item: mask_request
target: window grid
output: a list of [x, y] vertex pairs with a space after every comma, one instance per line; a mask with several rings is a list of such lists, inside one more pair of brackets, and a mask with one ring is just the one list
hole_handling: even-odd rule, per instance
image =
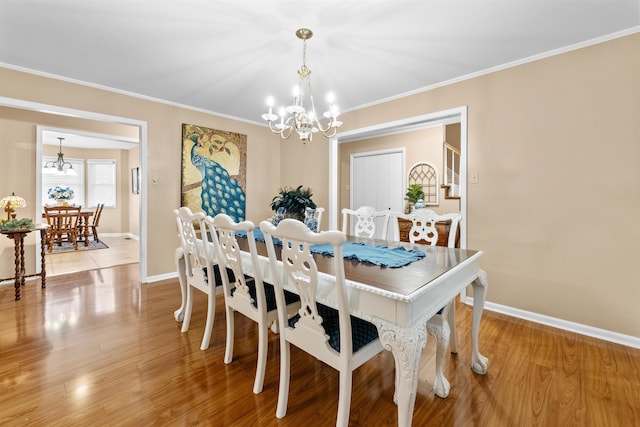
[[422, 185], [424, 194], [423, 202], [427, 205], [436, 205], [439, 203], [438, 196], [438, 181], [437, 172], [433, 166], [427, 163], [418, 163], [410, 170], [409, 177], [409, 184], [418, 184]]

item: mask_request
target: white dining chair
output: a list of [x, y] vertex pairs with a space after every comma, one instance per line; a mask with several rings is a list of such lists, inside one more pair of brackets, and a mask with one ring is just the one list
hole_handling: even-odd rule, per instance
[[[258, 345], [257, 366], [253, 390], [256, 395], [262, 391], [264, 381], [268, 350], [268, 329], [278, 318], [275, 295], [273, 285], [263, 282], [258, 261], [258, 255], [254, 235], [254, 224], [250, 220], [237, 223], [229, 216], [225, 214], [219, 214], [212, 218], [208, 216], [204, 218], [206, 222], [214, 227], [217, 232], [212, 235], [220, 268], [225, 268], [233, 274], [222, 275], [223, 290], [225, 301], [227, 329], [226, 347], [224, 359], [225, 364], [231, 363], [233, 358], [234, 336], [234, 313], [238, 312], [257, 323], [258, 327]], [[244, 232], [248, 243], [251, 268], [251, 277], [244, 273], [242, 257], [236, 232]], [[289, 292], [285, 292], [285, 298], [288, 312], [294, 312], [300, 305], [298, 296]]]
[[[287, 414], [290, 374], [290, 343], [339, 371], [339, 394], [336, 426], [346, 427], [349, 422], [352, 386], [352, 372], [383, 350], [375, 325], [350, 314], [349, 298], [346, 290], [342, 249], [347, 236], [338, 230], [313, 233], [301, 222], [286, 218], [275, 227], [269, 221], [263, 221], [260, 226], [267, 244], [271, 273], [274, 283], [280, 326], [280, 352], [281, 358], [279, 390], [276, 416], [281, 419]], [[338, 303], [337, 309], [318, 302], [319, 279], [317, 266], [310, 249], [311, 244], [324, 244], [333, 245], [334, 256], [332, 260], [335, 277], [335, 291]], [[284, 302], [284, 286], [294, 289], [301, 299], [301, 307], [296, 316], [288, 320]], [[281, 240], [281, 263], [277, 258], [272, 236]], [[285, 274], [279, 273], [280, 268]]]
[[[444, 398], [448, 396], [450, 389], [450, 384], [444, 375], [443, 369], [445, 352], [449, 347], [452, 353], [457, 353], [456, 336], [455, 301], [451, 300], [442, 309], [427, 321], [427, 332], [436, 339], [437, 344], [436, 353], [436, 374], [434, 384], [434, 391], [437, 396]], [[430, 209], [417, 209], [409, 214], [397, 214], [399, 218], [403, 218], [411, 221], [412, 225], [409, 231], [409, 239], [412, 244], [423, 240], [432, 246], [436, 246], [439, 236], [436, 223], [451, 221], [447, 241], [447, 247], [454, 248], [456, 243], [461, 217], [460, 213], [454, 213], [439, 215]]]
[[387, 237], [390, 215], [390, 211], [376, 211], [372, 206], [362, 206], [355, 210], [346, 208], [342, 209], [342, 232], [349, 235], [349, 223], [351, 222], [354, 228], [353, 236], [372, 238], [376, 237], [376, 221], [379, 217], [383, 219], [383, 224], [378, 237], [385, 240]]
[[[173, 211], [176, 215], [185, 265], [186, 279], [186, 301], [182, 327], [182, 333], [189, 331], [193, 302], [193, 288], [197, 289], [207, 294], [207, 313], [205, 329], [200, 349], [205, 351], [209, 346], [210, 340], [213, 328], [215, 313], [216, 283], [222, 284], [221, 280], [216, 282], [216, 276], [219, 276], [214, 269], [216, 265], [214, 248], [211, 236], [215, 230], [210, 230], [207, 234], [207, 226], [203, 212], [194, 213], [186, 206]], [[198, 237], [197, 228], [200, 232]]]
[[319, 207], [315, 208], [315, 217], [317, 221], [317, 231], [320, 231], [321, 223], [323, 214], [325, 210], [323, 207]]

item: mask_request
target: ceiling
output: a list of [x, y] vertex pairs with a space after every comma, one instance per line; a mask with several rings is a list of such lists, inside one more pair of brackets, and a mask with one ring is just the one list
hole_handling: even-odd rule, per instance
[[278, 106], [287, 103], [302, 60], [302, 43], [294, 34], [299, 27], [311, 28], [315, 35], [307, 43], [307, 65], [312, 71], [312, 82], [318, 109], [324, 111], [323, 93], [333, 91], [340, 110], [348, 111], [539, 56], [638, 31], [640, 24], [640, 2], [636, 0], [519, 0], [351, 1], [347, 0], [297, 1], [113, 0], [0, 0], [0, 65], [21, 70], [37, 72], [194, 108], [254, 123], [262, 123], [260, 115], [265, 112], [267, 95], [273, 95]]
[[[62, 145], [62, 152], [66, 148], [101, 149], [107, 148], [112, 149], [129, 150], [138, 146], [138, 141], [121, 137], [116, 137], [108, 135], [102, 135], [76, 131], [52, 130], [43, 130], [42, 135], [42, 145], [53, 145], [58, 146]], [[57, 138], [63, 138], [62, 142]]]

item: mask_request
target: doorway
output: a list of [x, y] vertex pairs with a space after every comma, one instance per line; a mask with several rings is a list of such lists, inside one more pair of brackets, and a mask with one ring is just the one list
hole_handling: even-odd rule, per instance
[[[146, 221], [147, 211], [146, 181], [147, 159], [147, 122], [139, 120], [116, 116], [107, 115], [88, 111], [72, 109], [54, 105], [44, 104], [4, 97], [0, 97], [0, 106], [5, 107], [31, 111], [58, 116], [64, 116], [130, 126], [136, 127], [138, 133], [140, 174], [141, 178], [139, 185], [141, 186], [140, 203], [138, 215], [139, 229], [139, 257], [140, 281], [144, 284], [147, 280], [147, 261], [146, 257], [147, 235], [147, 225]], [[42, 141], [36, 141], [36, 182], [40, 183], [40, 175], [42, 152]], [[39, 271], [40, 265], [33, 267]]]
[[[139, 143], [137, 138], [128, 136], [137, 133], [136, 128], [118, 129], [108, 134], [36, 125], [36, 140], [41, 143], [42, 160], [46, 160], [44, 153], [52, 154], [61, 148], [65, 155], [65, 160], [73, 162], [77, 174], [68, 178], [54, 174], [44, 175], [41, 168], [36, 170], [36, 212], [41, 212], [50, 201], [47, 195], [47, 187], [67, 182], [78, 191], [70, 202], [81, 206], [84, 211], [95, 211], [98, 203], [106, 203], [100, 217], [99, 233], [100, 242], [88, 241], [90, 247], [102, 250], [72, 251], [65, 253], [47, 253], [47, 275], [65, 274], [69, 272], [83, 271], [139, 262], [139, 195], [125, 190], [129, 185], [131, 168], [139, 168]], [[115, 165], [114, 176], [102, 175], [103, 186], [113, 179], [113, 187], [102, 190], [102, 197], [95, 191], [97, 187], [89, 185], [92, 172], [90, 165], [98, 162], [108, 162]], [[83, 221], [94, 221], [94, 214], [89, 214]], [[40, 251], [40, 242], [36, 240], [36, 252]]]
[[402, 132], [412, 129], [418, 129], [440, 124], [460, 123], [460, 162], [459, 166], [460, 184], [460, 211], [462, 218], [460, 225], [460, 248], [466, 248], [467, 185], [467, 107], [463, 106], [423, 115], [339, 133], [329, 141], [329, 199], [328, 208], [330, 229], [338, 229], [339, 163], [339, 155], [338, 144], [346, 143], [379, 136]]

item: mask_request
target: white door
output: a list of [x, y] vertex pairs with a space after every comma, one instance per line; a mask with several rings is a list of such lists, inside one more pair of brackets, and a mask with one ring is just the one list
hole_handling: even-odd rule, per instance
[[[351, 209], [356, 209], [361, 206], [373, 206], [377, 211], [390, 210], [394, 212], [403, 212], [404, 202], [405, 172], [404, 168], [405, 160], [404, 150], [390, 150], [384, 151], [352, 154], [351, 159], [351, 178], [350, 189]], [[381, 230], [383, 223], [381, 218], [376, 224], [376, 230]], [[387, 238], [377, 232], [375, 238]], [[351, 233], [354, 227], [351, 225]]]

